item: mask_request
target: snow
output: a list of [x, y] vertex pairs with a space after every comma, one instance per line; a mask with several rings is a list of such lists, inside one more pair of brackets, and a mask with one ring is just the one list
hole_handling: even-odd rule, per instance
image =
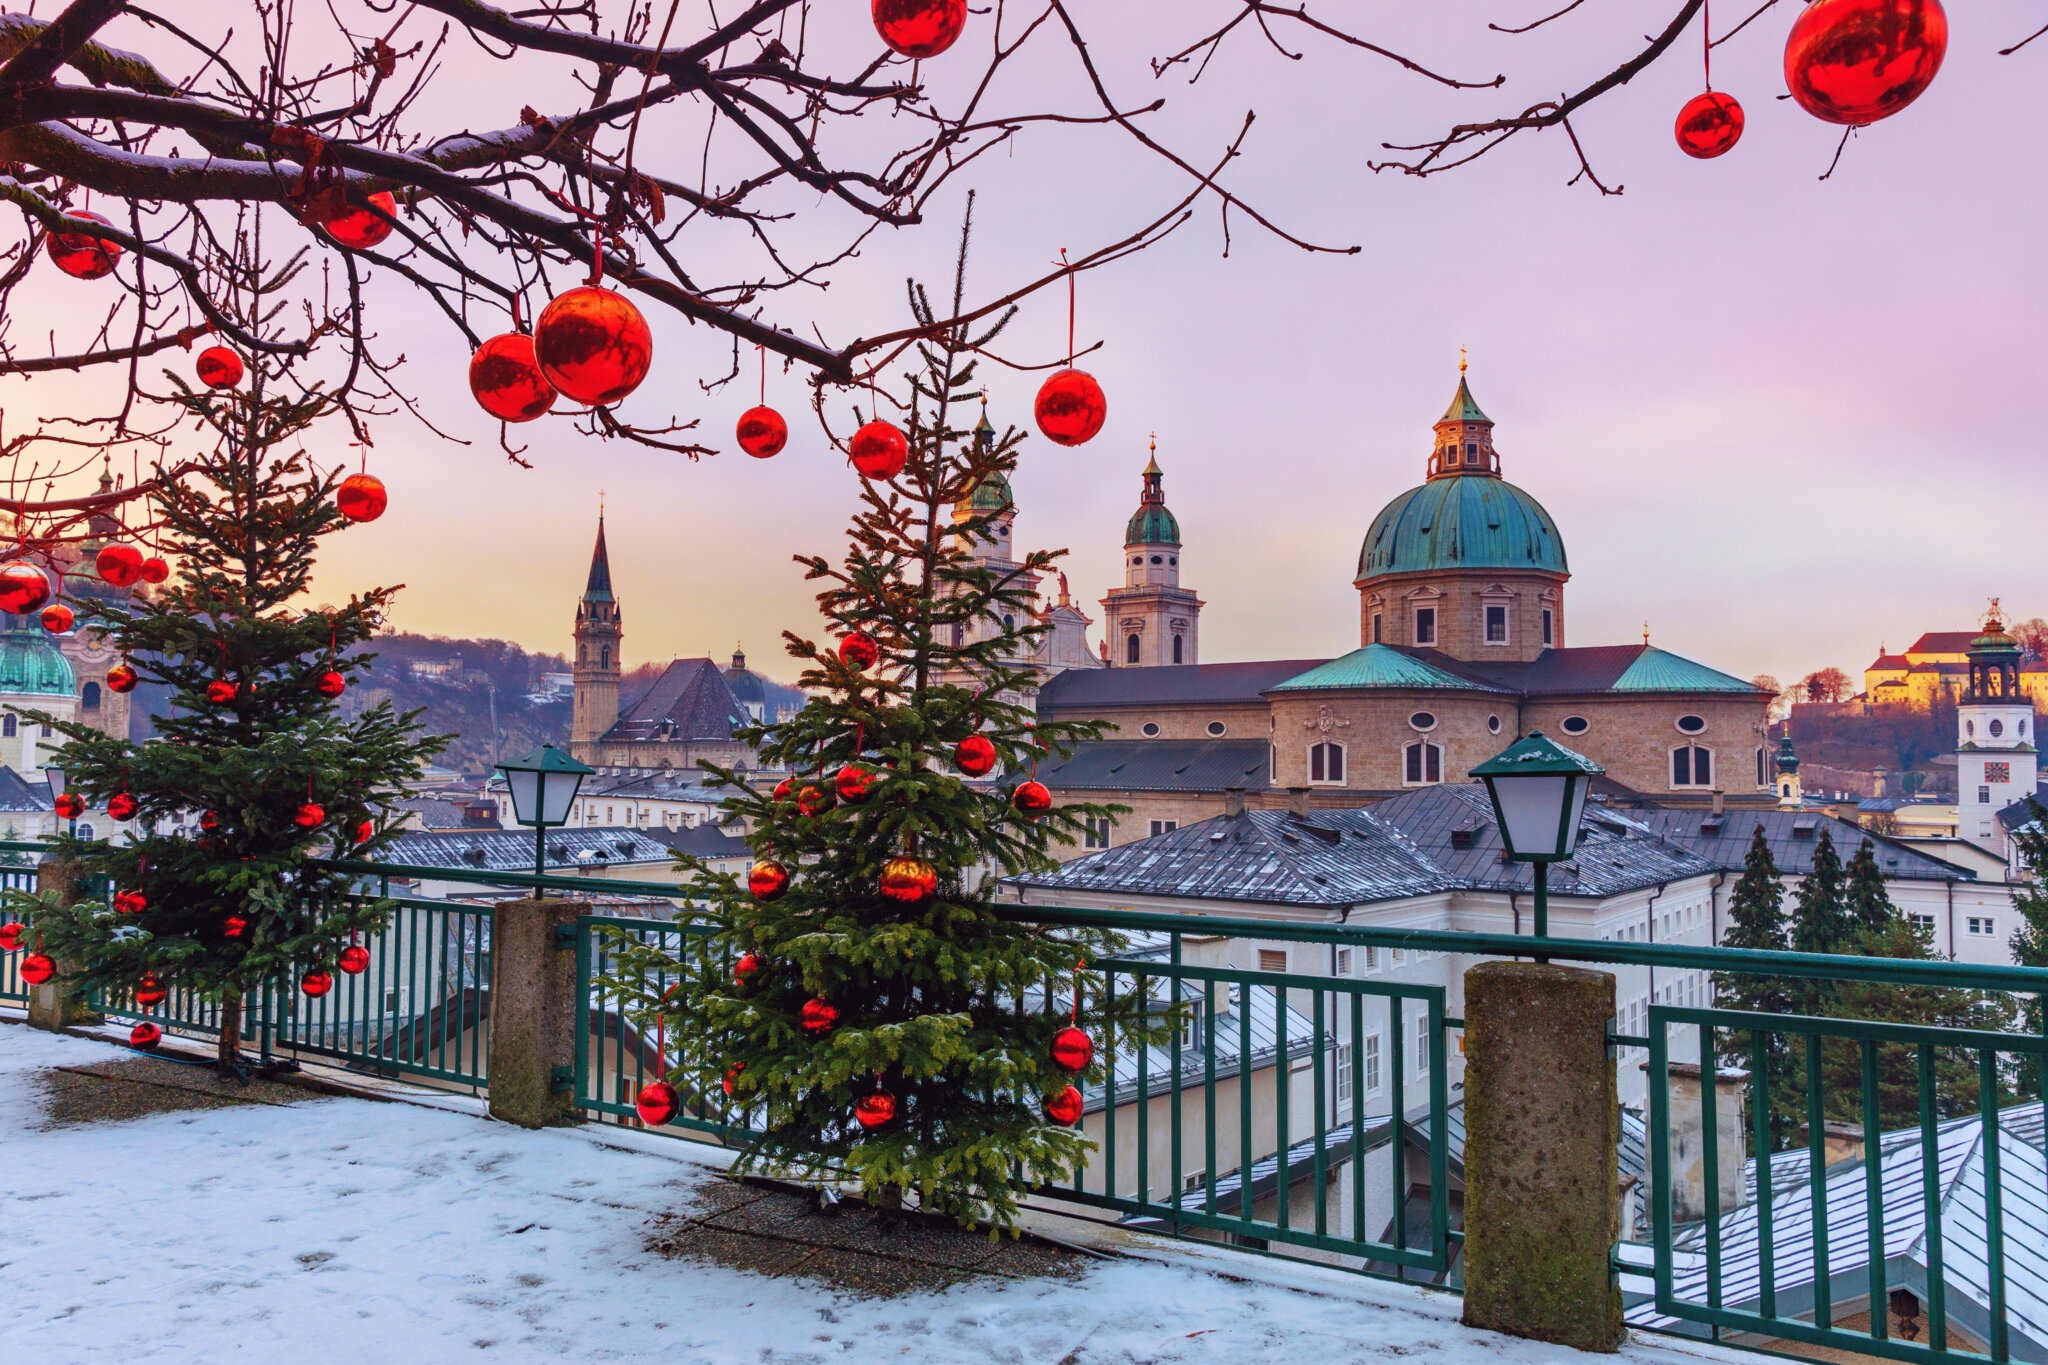
[[[40, 1361], [338, 1358], [381, 1365], [465, 1358], [696, 1362], [913, 1361], [935, 1365], [1086, 1365], [1110, 1361], [1301, 1365], [1402, 1358], [1405, 1365], [1566, 1365], [1580, 1354], [1461, 1328], [1453, 1297], [1225, 1250], [1156, 1242], [1158, 1259], [1104, 1262], [1077, 1281], [977, 1282], [891, 1300], [860, 1300], [814, 1284], [663, 1257], [642, 1249], [649, 1216], [678, 1208], [725, 1159], [713, 1149], [619, 1130], [530, 1132], [491, 1122], [447, 1095], [428, 1106], [345, 1098], [167, 1114], [45, 1131], [31, 1072], [126, 1055], [107, 1044], [0, 1023], [0, 1349], [0, 1356]], [[1642, 1365], [1744, 1358], [1714, 1347], [1631, 1345], [1621, 1359]]]

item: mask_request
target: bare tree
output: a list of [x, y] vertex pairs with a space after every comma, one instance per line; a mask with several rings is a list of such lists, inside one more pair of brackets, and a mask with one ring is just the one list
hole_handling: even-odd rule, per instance
[[1843, 670], [1831, 666], [1808, 673], [1796, 686], [1796, 691], [1806, 702], [1839, 702], [1851, 696], [1854, 690], [1852, 681]]

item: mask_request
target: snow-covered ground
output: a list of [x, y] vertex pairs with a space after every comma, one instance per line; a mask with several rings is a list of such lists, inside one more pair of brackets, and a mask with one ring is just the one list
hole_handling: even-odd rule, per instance
[[[336, 1361], [373, 1365], [479, 1356], [513, 1360], [660, 1360], [666, 1365], [897, 1360], [953, 1365], [1086, 1365], [1107, 1362], [1326, 1365], [1400, 1356], [1405, 1365], [1558, 1365], [1591, 1357], [1460, 1328], [1455, 1299], [1333, 1272], [1229, 1255], [1230, 1281], [1196, 1268], [1225, 1253], [1102, 1264], [1077, 1282], [981, 1282], [890, 1300], [858, 1300], [812, 1284], [667, 1258], [642, 1250], [649, 1216], [687, 1205], [690, 1188], [714, 1171], [717, 1153], [634, 1134], [642, 1150], [621, 1150], [574, 1131], [528, 1132], [450, 1110], [348, 1099], [177, 1113], [44, 1131], [30, 1072], [122, 1055], [117, 1048], [0, 1023], [0, 1359], [51, 1364], [106, 1360]], [[1728, 1352], [1632, 1346], [1622, 1358], [1634, 1365], [1738, 1359]]]

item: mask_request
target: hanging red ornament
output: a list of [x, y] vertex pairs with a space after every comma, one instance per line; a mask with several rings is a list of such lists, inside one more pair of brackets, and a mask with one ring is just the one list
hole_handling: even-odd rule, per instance
[[10, 922], [5, 924], [0, 924], [0, 952], [11, 952], [18, 951], [22, 945], [21, 937], [24, 926], [19, 922]]
[[881, 420], [874, 420], [858, 429], [849, 443], [849, 458], [859, 472], [871, 480], [891, 479], [901, 472], [907, 463], [909, 452], [908, 442], [903, 432], [892, 424]]
[[247, 929], [248, 922], [245, 918], [238, 916], [228, 916], [223, 923], [223, 933], [226, 938], [240, 938]]
[[1012, 807], [1027, 819], [1037, 819], [1052, 808], [1052, 797], [1047, 787], [1035, 780], [1027, 780], [1016, 787], [1012, 794]]
[[370, 963], [370, 955], [367, 949], [359, 944], [351, 944], [342, 950], [338, 957], [338, 965], [343, 972], [350, 975], [361, 975]]
[[473, 354], [469, 369], [469, 385], [479, 405], [489, 414], [512, 424], [535, 420], [551, 409], [558, 394], [539, 369], [532, 336], [514, 332], [491, 337], [480, 345]]
[[[63, 273], [82, 280], [96, 280], [112, 273], [125, 250], [119, 243], [100, 238], [88, 232], [52, 232], [46, 239], [46, 250], [52, 260]], [[112, 227], [113, 223], [99, 214], [82, 210], [68, 211], [68, 217]]]
[[851, 804], [860, 804], [868, 798], [880, 779], [877, 770], [860, 763], [849, 763], [840, 769], [834, 778], [834, 787], [839, 800]]
[[772, 801], [779, 804], [786, 803], [793, 798], [793, 792], [796, 784], [796, 780], [793, 776], [784, 778], [774, 789], [771, 797]]
[[49, 601], [51, 589], [48, 577], [33, 565], [18, 560], [0, 568], [0, 609], [15, 615], [23, 615], [40, 609]]
[[300, 988], [305, 995], [316, 998], [326, 995], [332, 989], [332, 977], [324, 969], [314, 968], [306, 973], [302, 978]]
[[1074, 1086], [1068, 1085], [1059, 1093], [1046, 1099], [1044, 1103], [1044, 1112], [1049, 1120], [1062, 1126], [1071, 1127], [1081, 1119], [1084, 1111], [1084, 1104], [1081, 1092]]
[[170, 574], [170, 569], [167, 561], [160, 557], [152, 556], [145, 559], [142, 568], [142, 580], [151, 584], [160, 584], [167, 580]]
[[326, 815], [324, 809], [319, 805], [310, 801], [300, 805], [294, 815], [294, 822], [302, 828], [313, 829], [325, 823]]
[[105, 676], [107, 686], [114, 692], [124, 694], [132, 692], [139, 683], [139, 676], [131, 666], [125, 662], [116, 665], [109, 669]]
[[838, 645], [838, 657], [842, 663], [856, 671], [863, 672], [872, 667], [880, 660], [880, 650], [876, 641], [864, 631], [856, 630], [844, 637]]
[[734, 968], [734, 980], [736, 986], [744, 986], [763, 969], [765, 964], [760, 956], [752, 952], [748, 952], [738, 959]]
[[110, 797], [107, 806], [108, 814], [114, 819], [124, 821], [133, 817], [139, 808], [139, 801], [130, 793], [123, 791]]
[[1940, 0], [1813, 0], [1793, 22], [1785, 52], [1783, 73], [1793, 98], [1809, 113], [1825, 121], [1846, 125], [1867, 124], [1899, 112], [1921, 95], [1939, 72], [1948, 44], [1948, 23]]
[[160, 1044], [162, 1037], [161, 1029], [153, 1022], [145, 1020], [135, 1025], [130, 1034], [129, 1041], [132, 1047], [143, 1050], [153, 1050]]
[[226, 679], [217, 679], [206, 685], [205, 694], [208, 702], [215, 705], [225, 705], [233, 701], [237, 694], [236, 683]]
[[324, 696], [334, 698], [343, 695], [347, 689], [346, 679], [337, 671], [330, 669], [321, 674], [316, 683], [316, 689]]
[[878, 35], [894, 51], [913, 60], [938, 56], [951, 47], [963, 31], [967, 16], [967, 0], [873, 0], [872, 15]]
[[768, 902], [776, 900], [785, 892], [790, 880], [788, 869], [781, 862], [770, 859], [764, 859], [753, 863], [748, 876], [748, 886], [751, 894], [757, 901]]
[[535, 355], [544, 378], [560, 393], [589, 407], [613, 404], [630, 394], [645, 378], [651, 368], [652, 340], [650, 329], [637, 307], [616, 291], [587, 284], [569, 290], [551, 300], [538, 319], [534, 334]]
[[37, 952], [24, 957], [20, 966], [20, 975], [22, 980], [29, 985], [40, 985], [49, 981], [55, 974], [55, 965], [53, 960], [45, 954]]
[[102, 547], [97, 553], [94, 566], [97, 576], [110, 586], [118, 588], [131, 586], [141, 578], [143, 570], [143, 555], [137, 547], [122, 542]]
[[370, 841], [376, 834], [375, 822], [371, 819], [365, 819], [359, 824], [354, 837], [354, 842], [359, 845]]
[[[346, 209], [320, 222], [327, 233], [343, 246], [359, 250], [371, 249], [385, 241], [394, 229], [390, 222], [367, 209], [357, 207]], [[395, 217], [396, 203], [391, 192], [377, 192], [367, 196], [369, 203]]]
[[135, 987], [134, 998], [137, 1003], [146, 1007], [159, 1003], [167, 997], [167, 990], [153, 972], [145, 972]]
[[797, 804], [800, 814], [809, 817], [817, 817], [832, 810], [837, 803], [829, 786], [822, 786], [805, 785], [798, 794]]
[[897, 1111], [897, 1098], [887, 1090], [879, 1087], [857, 1100], [854, 1111], [856, 1120], [863, 1129], [872, 1130], [885, 1125], [893, 1120]]
[[934, 866], [925, 860], [908, 856], [890, 859], [884, 866], [878, 882], [879, 889], [884, 896], [903, 904], [920, 905], [935, 895], [939, 877]]
[[199, 819], [199, 828], [203, 831], [210, 833], [218, 829], [220, 823], [219, 818], [215, 812], [209, 810], [203, 812]]
[[1713, 159], [1732, 149], [1741, 136], [1745, 121], [1743, 111], [1736, 100], [1722, 92], [1707, 91], [1689, 100], [1679, 113], [1675, 128], [1676, 139], [1682, 151], [1697, 159]]
[[983, 735], [975, 734], [963, 739], [957, 747], [954, 756], [954, 764], [965, 776], [978, 778], [992, 771], [997, 761], [997, 752], [992, 742]]
[[732, 1095], [736, 1080], [745, 1069], [745, 1064], [742, 1062], [733, 1064], [726, 1072], [723, 1078], [722, 1084], [724, 1092], [728, 1096]]
[[1061, 1028], [1054, 1038], [1051, 1047], [1051, 1055], [1054, 1063], [1062, 1069], [1071, 1073], [1078, 1073], [1086, 1069], [1092, 1060], [1094, 1051], [1092, 1040], [1086, 1032], [1074, 1025]]
[[54, 804], [55, 812], [59, 817], [69, 820], [77, 819], [85, 813], [86, 807], [84, 799], [76, 793], [67, 791], [56, 798]]
[[744, 412], [737, 423], [736, 437], [743, 451], [754, 458], [768, 459], [780, 452], [786, 444], [788, 436], [787, 424], [780, 414], [772, 408], [761, 404]]
[[117, 913], [128, 914], [138, 914], [147, 908], [147, 900], [143, 893], [135, 890], [124, 890], [116, 893], [113, 899], [113, 907]]
[[43, 610], [40, 617], [41, 623], [45, 630], [52, 634], [62, 635], [71, 632], [75, 623], [75, 617], [71, 607], [62, 603], [54, 603]]
[[1041, 432], [1049, 439], [1064, 446], [1074, 446], [1087, 442], [1100, 432], [1106, 420], [1106, 399], [1098, 382], [1085, 371], [1070, 368], [1057, 371], [1044, 382], [1037, 396], [1034, 413]]
[[236, 352], [224, 346], [211, 346], [201, 352], [195, 362], [195, 372], [200, 381], [208, 387], [216, 389], [231, 387], [240, 382], [245, 372], [244, 363]]
[[835, 1029], [839, 1015], [837, 1008], [822, 999], [812, 998], [802, 1006], [800, 1020], [803, 1031], [813, 1038], [823, 1037]]
[[642, 1123], [649, 1127], [660, 1127], [671, 1121], [680, 1110], [680, 1101], [676, 1090], [666, 1082], [658, 1080], [641, 1086], [635, 1100], [635, 1108]]
[[360, 472], [345, 478], [336, 490], [336, 502], [338, 509], [347, 520], [360, 523], [374, 521], [384, 513], [388, 504], [388, 497], [384, 484], [377, 477]]

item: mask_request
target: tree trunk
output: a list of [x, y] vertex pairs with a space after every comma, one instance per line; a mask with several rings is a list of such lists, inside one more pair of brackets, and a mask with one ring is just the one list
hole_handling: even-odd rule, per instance
[[217, 1061], [224, 1070], [239, 1067], [239, 1054], [241, 1043], [241, 998], [233, 993], [223, 997], [217, 1048]]

